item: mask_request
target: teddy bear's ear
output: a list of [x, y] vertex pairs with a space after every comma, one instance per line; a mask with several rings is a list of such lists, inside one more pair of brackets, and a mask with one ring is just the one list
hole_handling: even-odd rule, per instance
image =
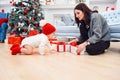
[[45, 20], [40, 20], [40, 24], [38, 24], [42, 27], [48, 22]]

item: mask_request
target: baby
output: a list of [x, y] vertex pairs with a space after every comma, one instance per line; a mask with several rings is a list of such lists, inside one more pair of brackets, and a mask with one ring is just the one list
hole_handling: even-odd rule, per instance
[[52, 47], [51, 47], [49, 39], [52, 39], [54, 36], [54, 32], [55, 34], [56, 28], [54, 26], [49, 23], [46, 23], [42, 28], [42, 33], [32, 36], [24, 38], [21, 43], [21, 45], [16, 44], [12, 45], [11, 49], [10, 47], [11, 53], [12, 55], [16, 55], [17, 53], [22, 54], [30, 55], [31, 54], [37, 54], [35, 53], [43, 55], [45, 55], [43, 54], [48, 53], [52, 51], [53, 51]]

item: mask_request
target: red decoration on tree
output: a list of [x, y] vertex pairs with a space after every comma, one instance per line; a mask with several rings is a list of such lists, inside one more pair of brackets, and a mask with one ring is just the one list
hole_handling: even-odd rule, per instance
[[12, 4], [12, 1], [10, 1], [10, 4]]
[[23, 4], [21, 4], [21, 7], [25, 7], [25, 5]]
[[11, 5], [16, 6], [16, 2], [12, 2], [14, 3]]
[[18, 26], [18, 24], [17, 24], [13, 27], [17, 28]]
[[25, 9], [24, 12], [25, 15], [28, 14], [28, 9]]
[[36, 28], [40, 27], [39, 26], [38, 24], [39, 23], [35, 24]]
[[14, 16], [14, 14], [11, 15]]
[[34, 23], [34, 17], [33, 17], [31, 19]]
[[24, 32], [28, 31], [26, 30], [28, 29], [24, 28]]
[[28, 21], [28, 26], [30, 23], [30, 21]]
[[8, 24], [11, 26], [13, 26], [13, 24], [11, 23]]
[[38, 11], [36, 11], [35, 13], [37, 16], [38, 12]]
[[11, 35], [15, 34], [15, 32], [10, 32], [10, 36]]
[[10, 1], [10, 4], [13, 5], [15, 3], [14, 0]]

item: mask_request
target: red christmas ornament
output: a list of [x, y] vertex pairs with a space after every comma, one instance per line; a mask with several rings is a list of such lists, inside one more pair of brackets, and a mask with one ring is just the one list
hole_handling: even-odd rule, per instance
[[38, 11], [36, 11], [35, 13], [37, 16], [38, 12]]
[[10, 1], [10, 4], [12, 4], [12, 1]]
[[17, 32], [14, 31], [10, 32], [10, 35], [12, 35], [16, 33]]
[[14, 1], [13, 6], [16, 6], [16, 2], [15, 3]]
[[10, 36], [11, 35], [15, 34], [15, 32], [10, 32]]
[[25, 9], [24, 12], [25, 15], [28, 14], [28, 9]]
[[30, 21], [28, 21], [28, 26], [30, 23]]
[[13, 26], [13, 24], [11, 23], [8, 24], [11, 26]]
[[24, 28], [24, 32], [28, 31], [26, 30], [28, 29]]
[[16, 2], [15, 3], [14, 1], [13, 6], [16, 6]]
[[31, 19], [34, 23], [34, 17], [33, 17]]
[[23, 4], [21, 4], [21, 7], [25, 7], [25, 5]]
[[16, 25], [13, 27], [17, 28], [18, 26], [18, 24], [14, 24]]
[[39, 26], [38, 24], [39, 23], [35, 24], [36, 28], [40, 27]]
[[14, 16], [14, 14], [11, 15]]

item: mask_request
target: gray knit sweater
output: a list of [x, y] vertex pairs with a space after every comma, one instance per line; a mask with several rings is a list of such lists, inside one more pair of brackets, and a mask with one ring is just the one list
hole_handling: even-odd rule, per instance
[[106, 20], [103, 16], [98, 13], [92, 13], [91, 15], [90, 28], [88, 32], [88, 35], [89, 39], [87, 41], [91, 42], [89, 43], [94, 43], [98, 42], [102, 40], [105, 41], [109, 41], [110, 39], [110, 32], [109, 27]]

